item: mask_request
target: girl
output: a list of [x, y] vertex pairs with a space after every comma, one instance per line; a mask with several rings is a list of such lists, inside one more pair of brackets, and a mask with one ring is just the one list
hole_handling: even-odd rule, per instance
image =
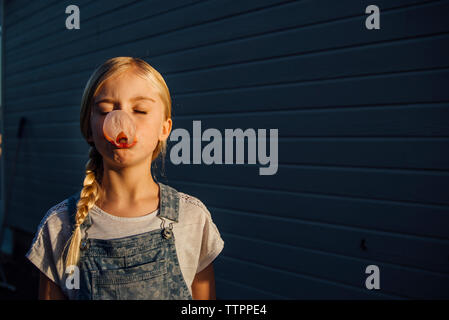
[[162, 76], [146, 62], [138, 58], [126, 57], [117, 57], [108, 60], [94, 71], [85, 88], [82, 99], [80, 123], [82, 134], [91, 147], [83, 187], [80, 191], [49, 209], [39, 226], [29, 251], [26, 256], [40, 271], [39, 299], [215, 299], [214, 271], [212, 262], [223, 249], [224, 243], [209, 211], [200, 200], [154, 180], [151, 173], [151, 164], [160, 155], [164, 156], [166, 151], [166, 141], [172, 129], [170, 92]]

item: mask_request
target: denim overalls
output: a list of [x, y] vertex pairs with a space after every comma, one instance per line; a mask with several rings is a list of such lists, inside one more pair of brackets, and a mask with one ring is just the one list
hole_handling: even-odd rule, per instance
[[[87, 230], [93, 222], [89, 214], [80, 227], [86, 231], [85, 236], [81, 241], [80, 249], [79, 272], [80, 278], [79, 289], [75, 289], [77, 299], [129, 299], [133, 300], [148, 299], [167, 300], [178, 299], [189, 300], [193, 299], [180, 268], [175, 245], [172, 221], [167, 227], [165, 218], [178, 223], [179, 196], [177, 190], [167, 185], [158, 182], [160, 189], [160, 204], [157, 216], [162, 220], [161, 228], [141, 234], [108, 240], [88, 238]], [[79, 192], [69, 198], [69, 210], [73, 226], [76, 210], [76, 204], [79, 199]]]

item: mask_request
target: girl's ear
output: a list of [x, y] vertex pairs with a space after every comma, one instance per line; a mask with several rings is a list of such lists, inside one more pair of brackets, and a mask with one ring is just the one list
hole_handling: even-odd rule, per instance
[[159, 140], [163, 141], [167, 139], [171, 132], [172, 126], [172, 120], [169, 118], [162, 123], [162, 128], [161, 133], [159, 137]]

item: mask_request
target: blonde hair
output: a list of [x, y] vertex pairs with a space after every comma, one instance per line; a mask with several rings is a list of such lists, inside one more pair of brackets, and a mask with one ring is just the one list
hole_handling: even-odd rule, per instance
[[[83, 92], [80, 115], [80, 125], [81, 131], [87, 142], [92, 136], [90, 121], [90, 117], [93, 104], [93, 98], [98, 92], [105, 81], [111, 77], [122, 73], [129, 70], [135, 71], [138, 75], [149, 81], [157, 91], [165, 107], [165, 119], [171, 118], [171, 99], [169, 90], [161, 74], [146, 62], [140, 58], [128, 57], [115, 57], [106, 61], [96, 69], [90, 77]], [[100, 186], [103, 173], [103, 160], [101, 155], [95, 147], [94, 142], [88, 142], [91, 147], [89, 153], [89, 159], [86, 165], [86, 174], [80, 194], [80, 198], [76, 206], [76, 211], [74, 229], [68, 242], [69, 246], [65, 262], [65, 267], [77, 265], [79, 261], [79, 254], [81, 239], [81, 232], [80, 227], [87, 217], [88, 213], [100, 197], [101, 185]], [[166, 141], [159, 141], [153, 153], [151, 163], [161, 154], [164, 160], [166, 152]]]

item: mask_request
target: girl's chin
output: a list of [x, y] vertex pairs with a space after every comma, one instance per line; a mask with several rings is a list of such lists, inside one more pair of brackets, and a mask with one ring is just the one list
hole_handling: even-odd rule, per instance
[[125, 157], [119, 154], [114, 154], [112, 158], [108, 159], [108, 165], [111, 167], [120, 168], [124, 168], [133, 166], [139, 162], [134, 159], [130, 157]]
[[151, 162], [151, 154], [147, 155], [146, 157], [140, 154], [135, 153], [132, 149], [122, 149], [118, 148], [113, 150], [111, 154], [107, 157], [109, 159], [105, 160], [112, 166], [122, 167], [128, 167], [138, 165], [143, 163], [146, 164]]

